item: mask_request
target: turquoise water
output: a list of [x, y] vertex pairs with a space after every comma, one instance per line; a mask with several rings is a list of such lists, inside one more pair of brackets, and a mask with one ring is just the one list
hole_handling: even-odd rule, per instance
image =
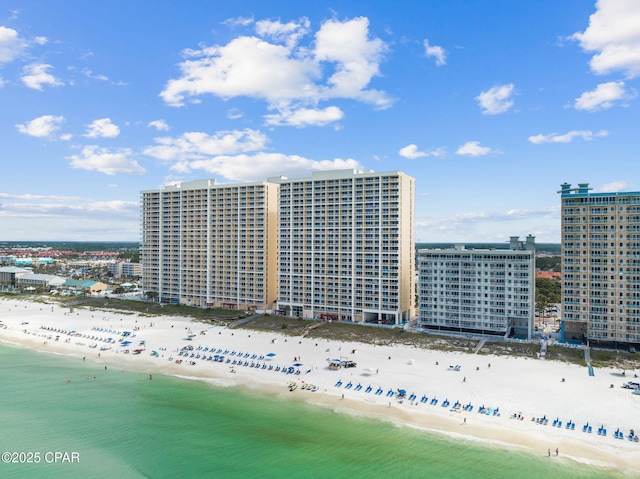
[[[589, 467], [558, 458], [517, 453], [454, 440], [377, 421], [355, 418], [320, 408], [272, 397], [257, 396], [236, 388], [217, 388], [205, 383], [157, 375], [151, 381], [146, 374], [110, 369], [77, 359], [0, 346], [0, 423], [2, 428], [0, 451], [40, 452], [40, 464], [0, 463], [1, 478], [232, 478], [248, 477], [271, 478], [293, 477], [366, 478], [390, 477], [399, 478], [611, 478], [626, 477], [623, 472]], [[69, 461], [76, 452], [80, 462], [51, 462], [54, 457], [47, 452], [67, 452]]]

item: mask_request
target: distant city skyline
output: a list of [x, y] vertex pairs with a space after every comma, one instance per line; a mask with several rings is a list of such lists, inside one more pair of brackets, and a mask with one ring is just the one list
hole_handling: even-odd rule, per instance
[[595, 192], [640, 191], [637, 135], [640, 64], [640, 2], [634, 0], [496, 1], [453, 0], [445, 2], [400, 1], [331, 3], [322, 0], [311, 4], [284, 1], [180, 4], [172, 2], [44, 2], [8, 0], [0, 9], [0, 156], [3, 166], [0, 194], [0, 241], [140, 241], [140, 192], [176, 182], [214, 178], [220, 183], [263, 181], [275, 176], [305, 178], [315, 171], [349, 169], [403, 172], [416, 178], [416, 242], [421, 243], [501, 243], [511, 235], [535, 235], [537, 244], [560, 243], [560, 184], [590, 183]]

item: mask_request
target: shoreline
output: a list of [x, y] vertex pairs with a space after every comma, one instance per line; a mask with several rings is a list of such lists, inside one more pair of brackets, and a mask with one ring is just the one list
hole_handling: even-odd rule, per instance
[[[606, 368], [597, 369], [595, 377], [589, 377], [585, 367], [550, 361], [422, 350], [404, 346], [394, 347], [283, 336], [278, 334], [210, 326], [177, 317], [144, 317], [134, 314], [86, 309], [69, 310], [56, 304], [0, 299], [1, 320], [0, 340], [10, 346], [69, 356], [109, 367], [203, 381], [219, 387], [239, 387], [257, 395], [273, 395], [282, 399], [302, 401], [340, 413], [373, 419], [498, 448], [546, 456], [548, 449], [555, 460], [555, 448], [560, 449], [559, 460], [640, 473], [640, 444], [626, 439], [629, 429], [640, 430], [640, 397], [620, 387], [624, 379], [617, 371]], [[193, 346], [193, 354], [208, 349], [248, 353], [266, 367], [236, 366], [231, 373], [230, 363], [212, 361], [178, 355], [183, 346]], [[354, 369], [328, 370], [326, 359], [344, 357], [359, 363]], [[106, 341], [107, 331], [131, 331], [131, 346]], [[417, 399], [400, 401], [385, 394], [398, 387], [416, 395]], [[443, 399], [475, 406], [471, 413], [441, 406]], [[275, 373], [275, 366], [287, 367], [298, 363], [299, 374]], [[501, 415], [477, 414], [480, 405], [499, 409]], [[419, 401], [423, 395], [439, 398], [438, 406]], [[530, 419], [544, 415], [550, 420], [545, 426]], [[593, 434], [584, 433], [581, 426], [588, 421], [594, 428]], [[300, 387], [290, 393], [285, 385], [293, 379]], [[625, 439], [615, 439], [612, 434], [618, 427], [625, 433]], [[601, 423], [607, 427], [607, 437], [595, 434]], [[313, 383], [319, 388], [314, 392], [301, 388], [304, 383]], [[337, 380], [354, 384], [352, 388], [336, 387]], [[144, 350], [140, 354], [124, 353], [125, 347]], [[563, 427], [570, 418], [576, 425], [574, 431]], [[561, 428], [551, 424], [557, 416], [564, 423]], [[525, 420], [512, 419], [511, 415], [521, 412]], [[460, 371], [449, 370], [449, 365], [461, 365]], [[376, 388], [384, 388], [384, 394], [374, 395]], [[275, 354], [271, 360], [263, 358], [269, 353]], [[196, 336], [186, 339], [191, 329]], [[354, 390], [358, 383], [364, 387], [358, 391]], [[176, 364], [175, 359], [183, 359], [183, 364]], [[371, 385], [371, 393], [364, 392]]]

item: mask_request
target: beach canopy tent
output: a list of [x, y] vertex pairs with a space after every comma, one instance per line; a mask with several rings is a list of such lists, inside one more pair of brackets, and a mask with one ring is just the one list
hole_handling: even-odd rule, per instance
[[334, 369], [336, 370], [341, 368], [343, 364], [341, 360], [337, 359], [332, 359], [327, 361], [329, 361], [329, 367], [330, 369]]

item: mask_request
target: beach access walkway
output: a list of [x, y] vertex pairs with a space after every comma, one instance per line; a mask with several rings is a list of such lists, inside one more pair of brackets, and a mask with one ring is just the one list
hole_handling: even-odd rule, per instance
[[548, 343], [546, 339], [543, 339], [541, 342], [541, 346], [540, 359], [546, 359], [546, 355], [548, 346]]
[[588, 372], [589, 376], [595, 376], [594, 368], [591, 364], [590, 357], [590, 350], [589, 346], [585, 346], [584, 349], [585, 362], [586, 362], [588, 368]]
[[230, 329], [233, 329], [240, 326], [244, 325], [264, 316], [264, 314], [260, 313], [259, 314], [255, 314], [245, 318], [235, 321], [227, 326], [229, 330]]
[[474, 354], [478, 354], [481, 349], [483, 348], [487, 341], [484, 337], [483, 339], [481, 339], [477, 345], [474, 350]]

